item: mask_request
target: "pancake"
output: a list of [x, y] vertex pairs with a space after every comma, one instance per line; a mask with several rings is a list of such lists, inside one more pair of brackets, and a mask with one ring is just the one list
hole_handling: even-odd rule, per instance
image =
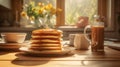
[[55, 43], [47, 42], [31, 42], [31, 44], [62, 44], [59, 42]]
[[61, 41], [57, 40], [51, 40], [47, 39], [44, 39], [40, 40], [31, 40], [32, 43], [59, 43]]
[[33, 51], [35, 51], [42, 54], [48, 54], [46, 55], [53, 53], [58, 53], [62, 51], [63, 50], [39, 50], [41, 51], [30, 49]]
[[32, 31], [32, 33], [31, 37], [32, 37], [30, 41], [31, 41], [31, 45], [29, 49], [30, 49], [38, 51], [43, 51], [46, 50], [44, 51], [49, 50], [62, 50], [61, 46], [62, 47], [61, 43], [63, 34], [62, 36], [62, 34], [63, 32], [59, 30], [53, 29], [39, 29], [37, 30]]
[[34, 35], [35, 35], [39, 34], [37, 35], [42, 34], [42, 35], [45, 34], [54, 35], [58, 35], [62, 34], [62, 31], [54, 29], [37, 29], [39, 30], [35, 30], [31, 33]]
[[60, 47], [62, 45], [60, 44], [31, 44], [31, 47]]
[[30, 49], [37, 50], [61, 50], [61, 47], [30, 47]]
[[32, 35], [32, 38], [42, 38], [40, 39], [45, 38], [49, 38], [53, 39], [56, 38], [57, 39], [58, 38], [59, 40], [60, 36], [41, 36], [43, 35], [39, 36], [36, 36]]

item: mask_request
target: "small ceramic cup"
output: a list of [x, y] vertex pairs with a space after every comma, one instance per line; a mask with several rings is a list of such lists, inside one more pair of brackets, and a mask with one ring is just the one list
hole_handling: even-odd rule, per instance
[[25, 33], [12, 32], [8, 32], [4, 33], [1, 33], [1, 36], [4, 42], [7, 43], [23, 43], [25, 39], [27, 34]]

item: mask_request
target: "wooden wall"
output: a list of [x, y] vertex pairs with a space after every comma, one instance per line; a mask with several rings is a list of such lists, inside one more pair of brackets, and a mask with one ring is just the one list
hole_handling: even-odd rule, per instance
[[116, 27], [117, 27], [116, 30], [119, 34], [120, 36], [120, 0], [116, 0], [115, 3], [115, 11], [114, 15], [115, 13], [115, 17]]
[[23, 5], [22, 0], [11, 0], [11, 9], [9, 9], [3, 6], [0, 6], [0, 27], [12, 27], [17, 25], [16, 22], [18, 22], [20, 19], [20, 13], [22, 10], [22, 3]]

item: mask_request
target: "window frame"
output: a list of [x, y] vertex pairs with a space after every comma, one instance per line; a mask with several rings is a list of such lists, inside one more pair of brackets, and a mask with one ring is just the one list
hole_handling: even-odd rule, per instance
[[57, 1], [56, 6], [56, 7], [62, 9], [62, 11], [58, 13], [57, 12], [56, 23], [56, 27], [62, 26], [65, 25], [65, 0], [57, 0], [56, 3]]

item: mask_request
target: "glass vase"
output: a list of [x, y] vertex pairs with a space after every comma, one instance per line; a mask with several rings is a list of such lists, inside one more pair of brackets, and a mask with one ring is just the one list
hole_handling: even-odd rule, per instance
[[34, 28], [35, 26], [35, 25], [34, 21], [29, 19], [30, 18], [26, 18], [22, 17], [20, 21], [20, 27], [30, 28]]
[[43, 28], [43, 22], [44, 22], [43, 18], [39, 18], [35, 19], [30, 21], [30, 22], [34, 28]]
[[48, 18], [45, 18], [44, 24], [44, 28], [54, 28], [54, 24], [51, 17], [46, 17]]

